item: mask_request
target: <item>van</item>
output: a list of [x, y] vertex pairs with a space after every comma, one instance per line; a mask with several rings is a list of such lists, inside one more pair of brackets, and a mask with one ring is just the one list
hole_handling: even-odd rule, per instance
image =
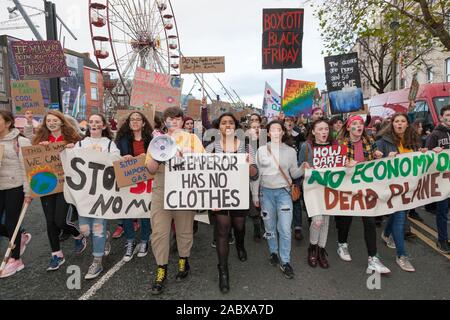
[[440, 110], [445, 106], [450, 104], [450, 82], [442, 83], [421, 84], [418, 91], [415, 102], [410, 111], [408, 98], [410, 89], [408, 88], [381, 94], [372, 97], [369, 104], [369, 109], [373, 120], [387, 118], [397, 112], [402, 112], [407, 113], [412, 121], [420, 119], [427, 128], [431, 128], [435, 126], [439, 123], [439, 118]]

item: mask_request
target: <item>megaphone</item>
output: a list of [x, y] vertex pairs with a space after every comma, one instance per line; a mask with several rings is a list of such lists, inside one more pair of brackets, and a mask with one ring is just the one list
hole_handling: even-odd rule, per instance
[[149, 145], [149, 152], [153, 159], [159, 162], [164, 162], [174, 158], [178, 150], [176, 142], [171, 136], [167, 135], [161, 135], [152, 139]]

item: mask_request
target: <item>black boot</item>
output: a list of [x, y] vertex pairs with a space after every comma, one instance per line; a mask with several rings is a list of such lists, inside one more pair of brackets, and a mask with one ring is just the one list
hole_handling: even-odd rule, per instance
[[226, 265], [224, 266], [219, 264], [218, 266], [219, 274], [219, 287], [222, 293], [228, 293], [230, 289], [229, 282], [229, 277], [228, 266]]
[[180, 256], [178, 264], [178, 272], [176, 276], [176, 279], [177, 281], [185, 279], [188, 275], [190, 271], [190, 267], [189, 263], [188, 258], [181, 258]]
[[155, 279], [152, 285], [151, 294], [156, 295], [161, 294], [164, 288], [164, 284], [167, 278], [167, 265], [162, 265], [164, 266], [158, 266], [157, 270], [156, 271]]
[[241, 245], [237, 245], [236, 247], [239, 260], [243, 262], [247, 261], [247, 253], [243, 244], [239, 244]]

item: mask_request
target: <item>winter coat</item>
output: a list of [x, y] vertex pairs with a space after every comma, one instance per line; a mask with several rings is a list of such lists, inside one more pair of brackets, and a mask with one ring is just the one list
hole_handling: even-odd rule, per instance
[[450, 128], [443, 125], [444, 124], [439, 124], [433, 131], [429, 136], [426, 143], [426, 148], [430, 149], [434, 149], [436, 147], [440, 147], [444, 149], [450, 149]]

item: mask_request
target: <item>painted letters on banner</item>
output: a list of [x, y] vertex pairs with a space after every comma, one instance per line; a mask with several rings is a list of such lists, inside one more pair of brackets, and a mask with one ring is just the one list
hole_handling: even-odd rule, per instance
[[60, 153], [65, 147], [66, 143], [62, 142], [52, 143], [46, 146], [40, 145], [25, 147], [22, 148], [23, 159], [27, 178], [30, 185], [31, 195], [34, 198], [59, 193], [63, 191], [64, 177], [64, 173], [60, 157]]
[[303, 31], [304, 9], [263, 9], [263, 23], [262, 66], [263, 69], [279, 69], [302, 68], [302, 49]]
[[134, 79], [130, 105], [134, 107], [142, 107], [145, 105], [154, 106], [157, 112], [162, 112], [169, 107], [180, 106], [181, 93], [183, 80], [181, 78], [154, 72], [140, 68], [137, 68]]
[[313, 149], [313, 164], [314, 168], [325, 168], [344, 167], [347, 157], [347, 150], [348, 150], [347, 146], [341, 145], [329, 145], [331, 146], [315, 147]]
[[150, 218], [150, 212], [152, 185], [153, 180], [149, 180], [130, 187], [118, 188], [114, 171], [113, 162], [123, 160], [120, 156], [108, 153], [97, 152], [86, 148], [84, 149], [67, 149], [61, 153], [61, 158], [65, 174], [64, 195], [67, 202], [77, 206], [79, 216], [94, 218], [113, 219], [127, 219]]
[[167, 210], [208, 210], [212, 209], [231, 210], [247, 210], [249, 207], [249, 168], [245, 154], [190, 154], [181, 159], [175, 158], [170, 161], [165, 171], [164, 208]]
[[411, 209], [442, 200], [450, 197], [450, 150], [445, 150], [440, 153], [431, 152], [423, 153], [418, 152], [402, 154], [393, 158], [385, 158], [377, 160], [358, 163], [354, 168], [339, 168], [306, 170], [303, 186], [307, 210], [310, 217], [318, 215], [363, 216], [378, 216]]
[[316, 83], [314, 82], [287, 79], [285, 89], [283, 101], [282, 108], [286, 116], [298, 116], [303, 115], [307, 117], [310, 116], [314, 103], [314, 98], [316, 91]]
[[68, 77], [69, 73], [62, 47], [60, 42], [51, 40], [51, 41], [11, 41], [11, 47], [19, 76], [21, 80], [34, 79], [39, 79], [63, 77]]

